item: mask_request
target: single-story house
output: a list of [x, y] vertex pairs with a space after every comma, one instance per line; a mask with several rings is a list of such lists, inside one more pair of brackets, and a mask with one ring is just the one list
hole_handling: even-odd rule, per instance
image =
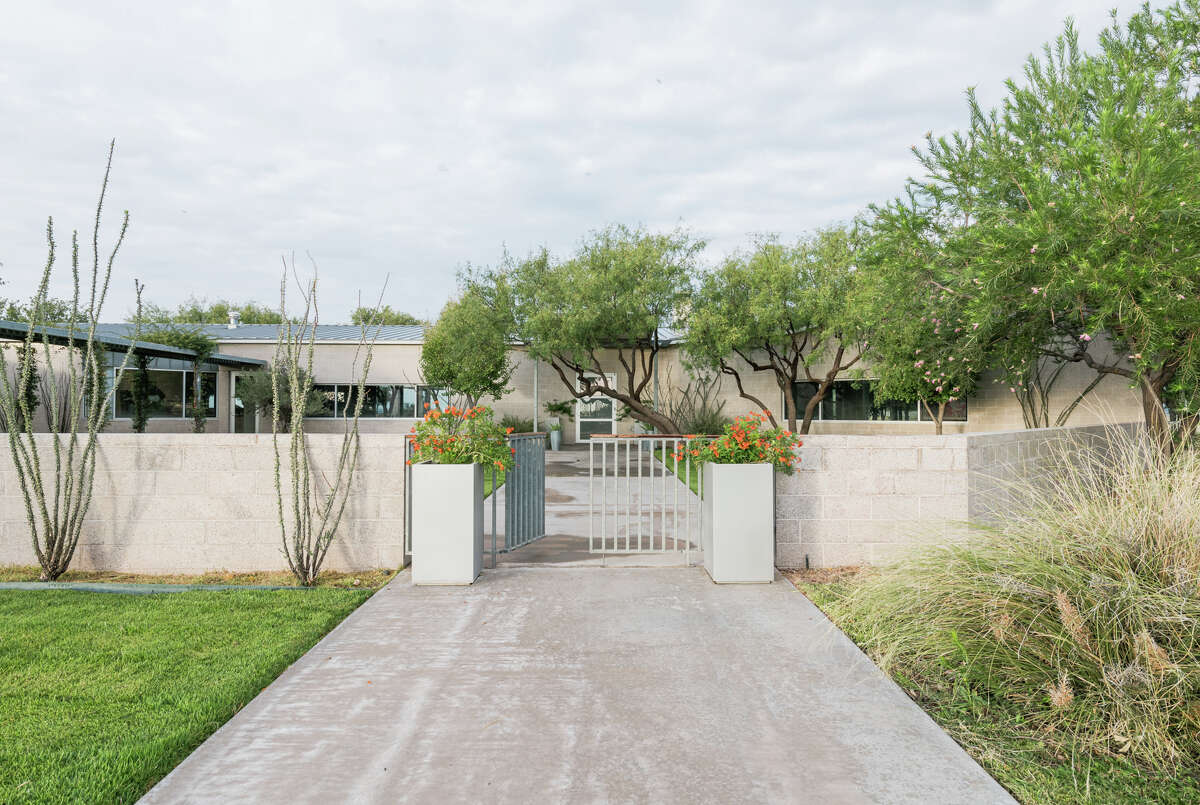
[[[363, 432], [406, 432], [424, 412], [426, 403], [449, 399], [444, 391], [424, 384], [419, 361], [424, 335], [422, 326], [382, 326], [376, 336], [360, 427]], [[278, 326], [231, 323], [204, 325], [204, 331], [218, 342], [218, 350], [201, 366], [202, 386], [207, 403], [209, 432], [259, 432], [270, 427], [238, 397], [239, 382], [248, 373], [265, 368], [274, 357]], [[933, 426], [918, 405], [877, 405], [872, 396], [869, 367], [863, 379], [837, 381], [828, 397], [820, 403], [812, 433], [931, 433]], [[309, 419], [310, 431], [336, 430], [356, 379], [354, 361], [361, 330], [355, 325], [317, 325], [312, 380], [328, 401], [325, 411]], [[190, 432], [191, 362], [188, 351], [157, 344], [138, 347], [151, 356], [152, 409], [149, 432]], [[498, 400], [483, 400], [498, 412], [535, 420], [540, 430], [547, 426], [546, 402], [571, 400], [571, 395], [554, 369], [514, 344], [511, 391]], [[977, 393], [949, 407], [945, 421], [946, 434], [1024, 429], [1020, 404], [1007, 386], [985, 377]], [[1138, 421], [1142, 418], [1140, 396], [1117, 376], [1104, 378], [1072, 415], [1069, 425]], [[603, 397], [589, 401], [574, 401], [575, 417], [562, 423], [565, 443], [581, 441], [596, 433], [632, 433], [635, 427], [632, 418], [618, 419], [621, 406]], [[664, 398], [690, 382], [680, 347], [673, 343], [660, 351], [654, 381]], [[1065, 368], [1053, 389], [1049, 407], [1055, 412], [1071, 402], [1095, 377], [1094, 371], [1078, 363]], [[770, 373], [747, 371], [742, 374], [745, 388], [781, 415], [784, 408], [781, 393]], [[133, 327], [123, 324], [100, 324], [96, 330], [113, 366], [120, 366]], [[110, 432], [130, 431], [132, 372], [125, 373], [114, 397]], [[715, 395], [729, 417], [758, 407], [738, 395], [735, 383], [726, 378]], [[23, 340], [24, 324], [0, 321], [0, 340]], [[810, 384], [798, 384], [797, 399], [811, 395]], [[615, 355], [604, 369], [615, 374], [619, 366]], [[64, 331], [54, 334], [65, 345]]]

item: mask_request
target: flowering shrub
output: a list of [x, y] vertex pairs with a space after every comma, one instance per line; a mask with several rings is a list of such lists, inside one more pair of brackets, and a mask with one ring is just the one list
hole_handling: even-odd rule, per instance
[[440, 464], [485, 464], [507, 471], [512, 467], [515, 448], [510, 447], [506, 436], [514, 429], [501, 426], [493, 420], [491, 408], [483, 406], [465, 409], [452, 406], [445, 410], [434, 408], [426, 413], [422, 421], [412, 428], [414, 449], [409, 464], [427, 461]]
[[684, 450], [688, 450], [693, 458], [714, 463], [733, 464], [769, 463], [786, 474], [791, 474], [800, 460], [794, 451], [803, 444], [798, 436], [787, 430], [765, 427], [771, 412], [762, 411], [736, 418], [732, 423], [725, 426], [723, 435], [705, 443], [698, 443], [682, 449], [674, 455], [677, 462], [685, 459]]

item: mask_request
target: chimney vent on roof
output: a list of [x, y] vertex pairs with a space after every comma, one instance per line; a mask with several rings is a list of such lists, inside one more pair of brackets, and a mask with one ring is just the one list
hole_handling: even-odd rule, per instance
[[230, 311], [229, 315], [229, 319], [227, 327], [232, 330], [238, 327], [240, 320], [240, 311]]

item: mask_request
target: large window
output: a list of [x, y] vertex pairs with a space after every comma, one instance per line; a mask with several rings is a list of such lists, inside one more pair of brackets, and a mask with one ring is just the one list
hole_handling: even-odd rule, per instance
[[[148, 416], [152, 418], [190, 418], [193, 392], [193, 372], [189, 370], [174, 370], [152, 369], [148, 371], [149, 389], [146, 401]], [[127, 368], [122, 375], [114, 397], [115, 411], [115, 418], [131, 418], [133, 414], [133, 390], [138, 370]], [[205, 409], [205, 416], [211, 418], [217, 416], [217, 376], [215, 372], [201, 372], [201, 399]]]
[[[818, 405], [813, 420], [826, 421], [932, 421], [920, 404], [896, 402], [876, 402], [871, 380], [840, 380], [833, 383], [826, 396]], [[798, 419], [802, 417], [807, 402], [816, 394], [817, 384], [808, 382], [796, 383], [795, 392]], [[947, 404], [943, 421], [967, 421], [967, 403], [964, 398]]]
[[[424, 403], [429, 402], [431, 407], [449, 405], [450, 394], [446, 391], [423, 386], [392, 384], [365, 384], [363, 391], [363, 402], [361, 412], [362, 418], [415, 418], [425, 415]], [[357, 384], [315, 384], [314, 389], [321, 395], [324, 405], [322, 411], [308, 416], [326, 418], [352, 416], [357, 395]]]

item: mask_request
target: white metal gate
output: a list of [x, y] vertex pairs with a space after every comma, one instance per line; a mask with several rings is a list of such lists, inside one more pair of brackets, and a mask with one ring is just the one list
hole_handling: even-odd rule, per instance
[[699, 551], [702, 510], [700, 498], [702, 463], [693, 457], [694, 439], [684, 436], [594, 436], [589, 442], [589, 552], [608, 554], [682, 552], [690, 565], [692, 551]]

